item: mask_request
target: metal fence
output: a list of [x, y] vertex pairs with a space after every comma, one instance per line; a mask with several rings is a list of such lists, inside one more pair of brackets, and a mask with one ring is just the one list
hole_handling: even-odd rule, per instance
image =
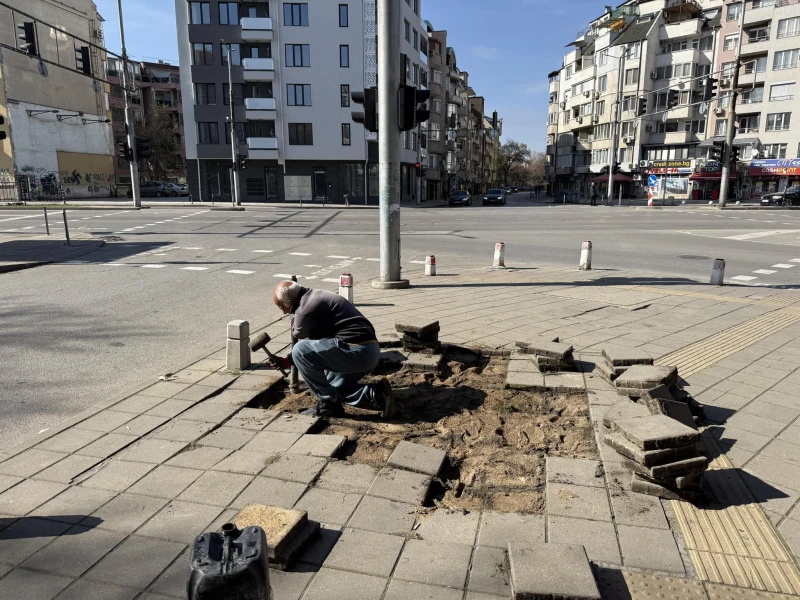
[[58, 172], [44, 172], [18, 173], [14, 175], [7, 175], [0, 179], [0, 202], [57, 201], [63, 201], [65, 196], [65, 189], [60, 180]]

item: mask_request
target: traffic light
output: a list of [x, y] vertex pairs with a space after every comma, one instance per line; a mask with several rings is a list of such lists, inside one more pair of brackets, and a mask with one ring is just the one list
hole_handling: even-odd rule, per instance
[[703, 101], [707, 102], [714, 98], [716, 94], [718, 79], [708, 76], [705, 81]]
[[145, 160], [150, 157], [151, 152], [148, 143], [148, 139], [143, 137], [135, 137], [136, 154], [135, 152], [137, 162], [139, 161]]
[[237, 168], [238, 170], [242, 170], [246, 169], [248, 162], [248, 157], [244, 155], [237, 155]]
[[418, 124], [427, 121], [430, 115], [430, 111], [423, 108], [418, 108], [418, 105], [426, 103], [430, 96], [430, 90], [419, 90], [413, 86], [401, 85], [399, 97], [399, 127], [400, 131], [408, 131], [414, 128]]
[[617, 174], [619, 172], [620, 168], [620, 163], [616, 162], [614, 162], [612, 166], [612, 172], [613, 174]]
[[497, 129], [498, 123], [498, 115], [497, 111], [494, 111], [492, 115], [492, 129]]
[[134, 153], [132, 148], [126, 143], [125, 146], [125, 158], [128, 162], [132, 162], [134, 159]]
[[16, 26], [24, 32], [18, 35], [18, 39], [24, 43], [18, 44], [19, 49], [27, 52], [31, 56], [38, 56], [38, 49], [36, 41], [36, 30], [34, 22], [24, 22]]
[[422, 168], [421, 163], [417, 162], [416, 164], [415, 162], [415, 168], [417, 177], [421, 177], [422, 175]]
[[76, 61], [76, 69], [87, 75], [92, 76], [92, 67], [90, 57], [90, 50], [88, 46], [82, 46], [75, 49]]
[[644, 96], [638, 99], [636, 113], [638, 117], [644, 116], [647, 112], [647, 98], [648, 97]]
[[[0, 129], [0, 140], [3, 140], [7, 138], [7, 134], [4, 130]], [[0, 126], [4, 125], [5, 123], [5, 118], [2, 116], [0, 116]]]
[[710, 148], [709, 155], [709, 160], [721, 161], [724, 155], [726, 146], [726, 142], [721, 140], [714, 140]]
[[732, 145], [730, 153], [730, 166], [734, 169], [739, 160], [739, 153], [740, 151], [738, 147]]
[[679, 94], [678, 90], [671, 89], [668, 91], [667, 102], [667, 108], [674, 108], [678, 106], [679, 102]]
[[421, 170], [421, 177], [424, 178], [426, 177], [427, 171], [427, 167], [422, 167]]
[[351, 92], [351, 99], [354, 103], [363, 105], [364, 109], [363, 112], [359, 111], [355, 111], [351, 112], [352, 120], [356, 123], [363, 124], [366, 130], [374, 133], [378, 131], [377, 102], [377, 87], [366, 88], [363, 92]]
[[120, 158], [127, 159], [129, 152], [129, 148], [127, 142], [121, 142], [117, 144], [117, 156]]

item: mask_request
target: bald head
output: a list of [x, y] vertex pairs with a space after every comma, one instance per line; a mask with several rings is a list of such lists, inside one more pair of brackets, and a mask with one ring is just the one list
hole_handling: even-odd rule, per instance
[[300, 290], [299, 284], [293, 281], [286, 280], [279, 283], [275, 288], [273, 295], [273, 300], [276, 306], [285, 314], [289, 313], [295, 306]]

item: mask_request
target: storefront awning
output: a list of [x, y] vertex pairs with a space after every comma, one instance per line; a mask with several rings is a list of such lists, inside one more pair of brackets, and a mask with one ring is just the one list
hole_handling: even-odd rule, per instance
[[[633, 182], [633, 180], [630, 176], [623, 174], [619, 173], [612, 176], [614, 183], [623, 182]], [[608, 174], [603, 174], [590, 179], [590, 182], [595, 183], [601, 183], [608, 182]]]
[[[689, 178], [690, 181], [698, 181], [721, 180], [721, 172], [704, 172], [702, 173], [696, 173], [692, 174]], [[734, 180], [738, 178], [737, 173], [729, 173], [729, 180]]]
[[[733, 141], [733, 145], [738, 147], [755, 146], [760, 143], [760, 138], [735, 138]], [[702, 141], [698, 145], [698, 147], [711, 147], [715, 141], [724, 141], [727, 139], [723, 136], [715, 136]]]

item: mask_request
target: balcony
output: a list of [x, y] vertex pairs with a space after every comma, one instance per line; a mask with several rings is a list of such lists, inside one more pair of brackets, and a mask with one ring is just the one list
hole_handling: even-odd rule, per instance
[[747, 56], [755, 54], [765, 54], [769, 49], [771, 36], [769, 30], [760, 30], [757, 34], [749, 35], [745, 35], [741, 49], [741, 56]]
[[241, 19], [242, 36], [242, 40], [246, 42], [267, 42], [273, 40], [272, 18], [263, 18], [245, 17]]
[[275, 98], [246, 98], [244, 102], [246, 110], [246, 119], [251, 120], [275, 120], [277, 116], [276, 103]]
[[244, 80], [256, 82], [267, 81], [272, 81], [275, 79], [274, 60], [271, 58], [246, 58], [242, 61], [244, 69]]
[[676, 131], [678, 132], [660, 133], [652, 132], [648, 134], [648, 144], [683, 144], [697, 141], [697, 134], [683, 131]]
[[591, 142], [588, 138], [583, 140], [577, 140], [574, 145], [575, 151], [580, 152], [586, 152], [591, 150]]
[[750, 2], [745, 12], [744, 23], [745, 27], [749, 25], [768, 22], [775, 18], [779, 18], [792, 15], [787, 14], [778, 16], [775, 12], [778, 8], [792, 4], [797, 4], [796, 0], [786, 1], [788, 0], [777, 0], [774, 6], [767, 6], [756, 8], [752, 8]]
[[257, 159], [276, 160], [279, 158], [278, 145], [278, 138], [262, 137], [257, 138], [247, 138], [248, 156], [252, 159]]
[[659, 39], [663, 40], [688, 37], [693, 36], [699, 36], [703, 22], [701, 19], [692, 19], [683, 22], [671, 24], [667, 24], [662, 27], [659, 34]]
[[655, 60], [655, 66], [657, 67], [685, 63], [701, 63], [702, 54], [699, 50], [690, 48], [670, 53], [661, 53], [656, 55]]
[[590, 165], [586, 164], [587, 165], [577, 165], [573, 168], [575, 169], [575, 174], [588, 174], [591, 172], [590, 169]]

